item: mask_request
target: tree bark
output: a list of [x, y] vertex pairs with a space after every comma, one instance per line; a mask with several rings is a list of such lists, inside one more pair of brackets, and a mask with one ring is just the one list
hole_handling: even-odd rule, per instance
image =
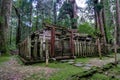
[[77, 20], [75, 20], [77, 17], [77, 13], [76, 15], [77, 7], [76, 9], [77, 4], [76, 4], [75, 0], [69, 0], [72, 6], [72, 11], [71, 18], [72, 22], [71, 20], [72, 24], [71, 22], [72, 29], [77, 29]]
[[99, 38], [98, 37], [97, 42], [98, 48], [99, 58], [102, 59], [101, 47], [101, 46]]
[[98, 16], [96, 11], [94, 11], [95, 15], [95, 28], [97, 31], [99, 27]]
[[117, 33], [116, 34], [117, 30], [116, 25], [114, 28], [114, 51], [115, 57], [114, 55], [115, 59], [115, 64], [117, 64], [117, 41], [116, 43]]
[[99, 28], [102, 36], [101, 41], [103, 44], [106, 44], [106, 40], [104, 28], [103, 23], [102, 17], [102, 13], [101, 10], [98, 14], [98, 18], [99, 22], [98, 20], [99, 24]]
[[119, 4], [119, 0], [116, 0], [116, 19], [117, 31], [117, 40], [116, 38], [117, 42], [117, 43], [120, 47], [120, 11]]
[[[95, 10], [96, 14], [96, 16], [98, 19], [99, 29], [102, 36], [101, 41], [103, 44], [106, 44], [106, 40], [105, 27], [105, 19], [103, 14], [104, 12], [104, 6], [103, 2], [104, 4], [103, 0], [101, 0], [100, 4], [98, 1], [99, 0], [94, 0], [94, 5], [98, 5], [99, 4], [103, 5], [103, 9], [101, 6], [101, 9], [99, 11]], [[96, 7], [96, 9], [97, 9], [97, 8]], [[97, 21], [96, 20], [96, 22], [97, 22]]]
[[7, 48], [7, 39], [8, 33], [9, 21], [11, 13], [12, 5], [12, 0], [2, 0], [1, 10], [0, 13], [1, 11], [0, 16], [2, 19], [2, 21], [0, 21], [0, 51], [4, 53], [6, 53], [8, 51]]
[[36, 21], [36, 30], [40, 29], [38, 27], [38, 22], [39, 24], [38, 19], [39, 21], [38, 16], [39, 18], [38, 13], [38, 9], [37, 7], [36, 16], [37, 16]]
[[13, 5], [15, 11], [18, 18], [18, 25], [17, 29], [16, 33], [17, 31], [16, 36], [16, 44], [17, 46], [19, 42], [20, 44], [21, 34], [21, 17], [18, 9]]
[[[96, 5], [100, 4], [98, 1], [99, 0], [94, 0], [94, 8], [95, 20], [95, 24], [96, 30], [100, 30], [100, 32], [102, 36], [101, 39], [98, 35], [97, 37], [99, 38], [95, 41], [97, 41], [97, 45], [100, 58], [101, 58], [101, 54], [102, 56], [101, 51], [101, 44], [102, 42], [104, 46], [106, 44], [106, 40], [105, 27], [104, 29], [105, 25], [105, 19], [102, 17], [104, 17], [103, 14], [104, 10], [103, 9], [105, 8], [101, 8], [101, 10], [97, 11], [97, 9]], [[102, 3], [103, 5], [103, 1], [101, 1], [101, 5]]]
[[30, 3], [30, 25], [31, 27], [29, 27], [29, 33], [31, 33], [32, 22], [32, 12], [33, 8], [32, 4], [33, 0], [31, 0]]
[[106, 24], [106, 20], [105, 15], [106, 17], [105, 12], [105, 2], [104, 1], [106, 0], [101, 0], [101, 4], [103, 5], [102, 14], [103, 26], [105, 35], [106, 43], [108, 43], [107, 33], [106, 28], [107, 27]]
[[10, 27], [10, 36], [9, 45], [13, 44], [12, 43], [12, 27]]

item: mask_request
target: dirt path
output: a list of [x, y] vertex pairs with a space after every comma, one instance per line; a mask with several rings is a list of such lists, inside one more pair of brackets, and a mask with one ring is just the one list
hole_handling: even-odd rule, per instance
[[[23, 80], [30, 77], [30, 76], [35, 74], [39, 74], [39, 78], [45, 77], [47, 79], [50, 75], [56, 71], [55, 69], [49, 68], [46, 67], [46, 68], [38, 66], [27, 66], [21, 65], [17, 62], [16, 58], [12, 57], [11, 58], [9, 61], [5, 62], [0, 65], [0, 80]], [[30, 80], [32, 80], [31, 78]]]
[[[115, 59], [113, 54], [111, 57], [104, 57], [104, 58], [100, 60], [99, 58], [95, 58], [91, 59], [88, 63], [94, 66], [96, 66], [100, 67], [111, 62], [115, 62]], [[120, 64], [120, 53], [118, 53], [117, 56], [117, 60]]]
[[95, 58], [91, 59], [88, 63], [92, 65], [93, 66], [102, 67], [102, 66], [111, 62], [114, 62], [114, 58], [106, 58], [108, 57], [105, 58], [100, 60], [99, 58]]

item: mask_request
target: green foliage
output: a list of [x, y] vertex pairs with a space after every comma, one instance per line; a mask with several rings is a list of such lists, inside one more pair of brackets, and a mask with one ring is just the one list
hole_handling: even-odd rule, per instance
[[107, 76], [103, 74], [101, 74], [97, 73], [93, 75], [91, 79], [92, 80], [107, 80], [111, 79]]
[[17, 44], [13, 43], [8, 46], [9, 48], [9, 50], [16, 50], [16, 45]]
[[76, 23], [77, 23], [77, 19], [74, 19], [74, 14], [75, 16], [73, 8], [73, 3], [72, 3], [68, 1], [69, 2], [65, 1], [64, 2], [62, 6], [59, 11], [58, 19], [62, 24], [62, 26], [65, 26], [69, 28], [74, 28], [75, 27], [76, 29], [76, 26], [73, 25]]
[[46, 20], [45, 18], [43, 22], [45, 23], [52, 24], [52, 22], [50, 18], [46, 18]]
[[98, 12], [100, 12], [103, 7], [103, 4], [99, 3], [97, 4], [95, 4], [95, 10]]
[[77, 62], [81, 62], [85, 63], [89, 61], [91, 59], [89, 58], [78, 58], [74, 60]]
[[73, 14], [72, 11], [72, 4], [68, 2], [68, 3], [65, 1], [62, 6], [60, 10], [60, 12], [58, 16], [59, 19], [65, 19], [67, 13], [68, 14], [71, 16]]
[[81, 68], [70, 65], [64, 65], [64, 68], [63, 68], [58, 72], [54, 75], [50, 77], [50, 79], [48, 80], [65, 80], [70, 76], [83, 71], [83, 69]]
[[9, 60], [10, 58], [10, 56], [6, 55], [2, 56], [0, 56], [0, 64], [4, 62]]
[[18, 64], [23, 65], [24, 65], [24, 64], [20, 58], [20, 56], [18, 55], [14, 55], [16, 56], [13, 56], [16, 60], [18, 63]]
[[79, 25], [78, 30], [80, 33], [86, 33], [84, 34], [94, 35], [95, 30], [89, 23], [85, 22], [85, 23]]
[[[54, 73], [53, 74], [49, 79], [46, 80], [65, 80], [70, 77], [70, 76], [84, 71], [85, 70], [81, 67], [78, 67], [71, 65], [67, 63], [55, 62], [53, 63], [49, 63], [48, 67], [57, 69], [58, 70]], [[80, 59], [76, 59], [75, 62], [81, 62], [85, 63], [85, 62], [89, 61], [89, 58], [78, 58]], [[45, 63], [41, 63], [39, 64], [35, 64], [32, 66], [39, 66], [46, 67]], [[37, 80], [39, 80], [38, 78]]]
[[66, 16], [67, 17], [57, 22], [57, 25], [60, 25], [64, 27], [71, 28], [71, 21], [69, 15], [65, 14]]
[[112, 36], [113, 32], [112, 31], [114, 30], [113, 27], [107, 27], [106, 25], [106, 29], [108, 41], [109, 43], [111, 39], [112, 41], [113, 39], [113, 34]]

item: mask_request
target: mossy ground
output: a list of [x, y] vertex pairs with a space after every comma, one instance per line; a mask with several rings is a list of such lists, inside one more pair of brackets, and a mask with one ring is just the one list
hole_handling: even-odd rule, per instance
[[4, 55], [0, 56], [0, 64], [9, 60], [11, 56], [9, 55]]

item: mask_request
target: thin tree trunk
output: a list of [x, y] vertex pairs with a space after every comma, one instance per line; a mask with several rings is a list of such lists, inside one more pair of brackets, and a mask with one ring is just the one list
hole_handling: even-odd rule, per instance
[[95, 28], [97, 31], [99, 27], [98, 16], [96, 11], [94, 11], [95, 13]]
[[76, 4], [75, 0], [69, 0], [72, 6], [72, 14], [70, 14], [71, 19], [71, 23], [72, 29], [77, 29], [77, 20], [75, 20], [77, 17], [76, 10], [77, 12], [76, 8], [77, 10], [76, 5]]
[[36, 22], [36, 30], [40, 29], [38, 27], [38, 25], [39, 21], [38, 23], [39, 18], [38, 11], [38, 6], [37, 8], [37, 12], [36, 13], [37, 17]]
[[115, 20], [114, 12], [110, 12], [112, 13], [112, 19], [114, 26], [114, 45], [113, 43], [114, 49], [114, 54], [115, 60], [115, 64], [117, 64], [117, 23], [116, 25], [117, 19]]
[[117, 64], [117, 42], [116, 41], [117, 35], [116, 31], [117, 33], [117, 29], [115, 25], [114, 32], [114, 38], [115, 36], [114, 43], [114, 48], [115, 60], [115, 64]]
[[48, 51], [49, 53], [48, 48], [48, 40], [46, 40], [46, 53], [45, 51], [46, 55], [46, 66], [48, 66], [49, 60], [49, 55]]
[[106, 44], [106, 40], [104, 28], [103, 23], [102, 17], [102, 13], [101, 10], [98, 14], [99, 25], [100, 31], [102, 36], [101, 41], [103, 44]]
[[19, 42], [20, 44], [21, 34], [21, 19], [20, 14], [18, 9], [13, 5], [15, 11], [18, 18], [18, 25], [17, 29], [16, 33], [17, 31], [16, 36], [16, 44], [17, 46]]
[[107, 33], [106, 28], [106, 20], [105, 15], [106, 17], [105, 12], [105, 3], [104, 5], [105, 1], [104, 3], [105, 0], [101, 0], [101, 4], [103, 5], [102, 13], [102, 17], [104, 30], [105, 35], [106, 43], [108, 43]]
[[115, 59], [115, 64], [117, 64], [117, 28], [115, 24], [115, 22], [114, 13], [112, 15], [113, 19], [112, 17], [113, 21], [114, 26], [115, 25], [114, 28], [114, 51], [115, 57], [114, 55]]
[[36, 30], [38, 30], [38, 16], [39, 18], [38, 13], [38, 9], [37, 7], [37, 12], [36, 13], [37, 17], [36, 22]]
[[101, 47], [100, 40], [98, 37], [97, 42], [98, 48], [99, 58], [102, 59]]
[[116, 0], [116, 19], [117, 31], [117, 37], [116, 41], [117, 39], [117, 43], [120, 47], [120, 10], [119, 5], [120, 7], [119, 2], [119, 0]]
[[32, 23], [32, 12], [33, 8], [32, 3], [34, 1], [31, 0], [30, 3], [31, 3], [30, 6], [30, 25], [31, 27], [29, 27], [29, 34], [31, 31]]
[[12, 43], [12, 25], [10, 28], [10, 42], [9, 40], [10, 44], [9, 42], [10, 46]]
[[[119, 4], [119, 0], [116, 0], [116, 26], [114, 28], [114, 48], [115, 60], [115, 64], [117, 64], [117, 45], [120, 46], [120, 11]], [[113, 14], [113, 22], [115, 25], [114, 12]]]
[[[94, 8], [95, 20], [95, 27], [96, 31], [100, 29], [100, 20], [99, 17], [100, 19], [99, 14], [96, 10], [95, 7], [96, 4], [98, 4], [98, 0], [94, 0]], [[98, 36], [97, 37], [96, 41], [98, 50], [100, 60], [101, 59], [102, 59], [101, 46], [100, 40]]]

